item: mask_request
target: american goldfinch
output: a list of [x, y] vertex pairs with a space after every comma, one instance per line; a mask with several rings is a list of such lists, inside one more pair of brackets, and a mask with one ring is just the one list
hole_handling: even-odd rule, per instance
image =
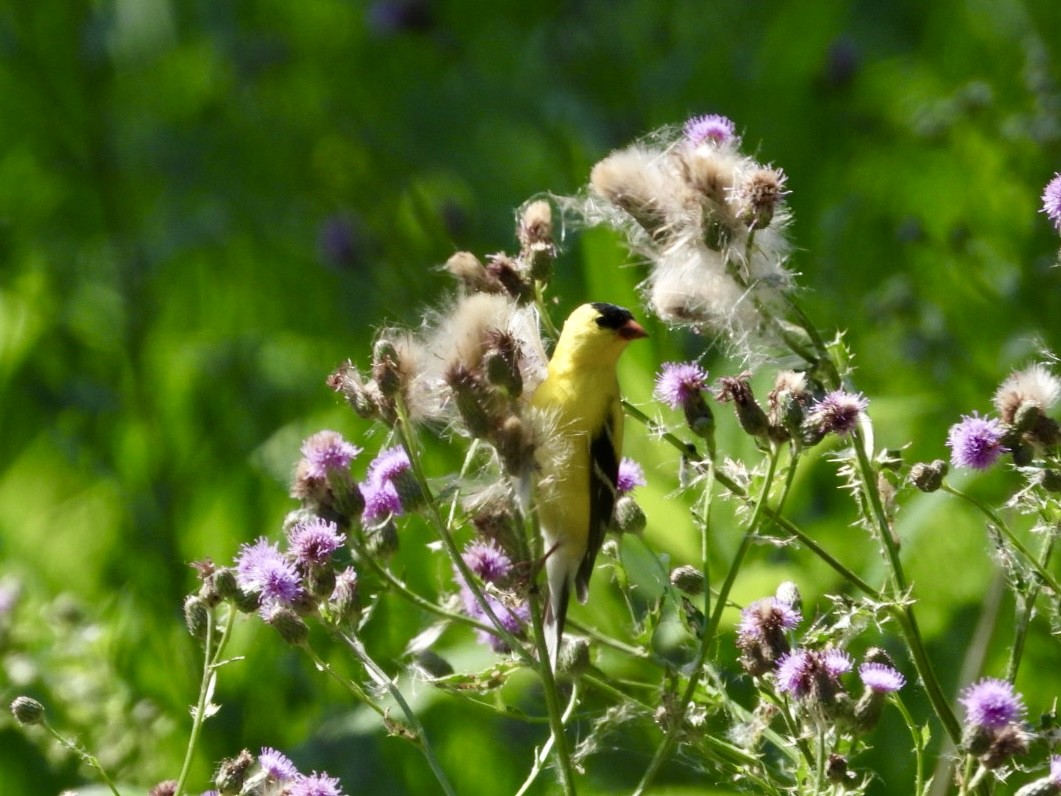
[[557, 438], [544, 446], [552, 454], [541, 457], [536, 508], [545, 545], [545, 563], [549, 595], [544, 617], [544, 631], [551, 664], [555, 670], [572, 585], [580, 604], [587, 600], [589, 579], [613, 512], [622, 441], [623, 417], [616, 371], [617, 360], [630, 341], [648, 336], [628, 310], [604, 302], [580, 305], [566, 320], [547, 369], [546, 377], [532, 395], [531, 403], [547, 416]]

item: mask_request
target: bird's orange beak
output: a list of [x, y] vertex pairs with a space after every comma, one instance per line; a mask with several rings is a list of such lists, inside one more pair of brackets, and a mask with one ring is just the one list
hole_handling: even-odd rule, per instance
[[640, 324], [631, 319], [618, 329], [619, 335], [626, 340], [633, 340], [648, 337], [648, 334]]

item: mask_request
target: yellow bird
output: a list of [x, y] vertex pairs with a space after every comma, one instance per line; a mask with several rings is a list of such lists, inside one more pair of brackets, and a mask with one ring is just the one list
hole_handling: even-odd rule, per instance
[[537, 496], [538, 517], [545, 544], [545, 564], [549, 593], [544, 618], [545, 634], [551, 665], [555, 668], [572, 587], [580, 603], [585, 603], [595, 560], [613, 513], [623, 434], [623, 415], [616, 372], [617, 360], [630, 341], [648, 336], [627, 309], [606, 303], [592, 303], [579, 306], [566, 320], [548, 366], [546, 377], [532, 395], [532, 404], [548, 416], [562, 444], [546, 446], [556, 455], [541, 457]]

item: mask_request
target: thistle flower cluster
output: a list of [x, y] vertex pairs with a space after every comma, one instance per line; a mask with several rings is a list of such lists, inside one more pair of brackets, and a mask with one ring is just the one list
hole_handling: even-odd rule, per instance
[[792, 277], [784, 265], [789, 249], [784, 230], [789, 216], [784, 204], [786, 176], [781, 170], [762, 164], [740, 151], [741, 141], [731, 120], [716, 114], [689, 119], [680, 133], [667, 129], [624, 149], [613, 152], [593, 168], [590, 178], [590, 194], [581, 210], [589, 223], [605, 223], [626, 232], [632, 249], [648, 259], [652, 268], [643, 288], [647, 304], [666, 323], [724, 335], [743, 350], [750, 337], [766, 331], [761, 307], [776, 305], [781, 294], [792, 286]]
[[947, 440], [952, 466], [982, 470], [990, 468], [1006, 453], [1010, 453], [1018, 466], [1029, 465], [1037, 456], [1055, 451], [1061, 439], [1061, 425], [1047, 414], [1057, 403], [1061, 393], [1061, 381], [1043, 365], [1037, 364], [1011, 374], [996, 391], [993, 401], [998, 417], [984, 417], [975, 412], [964, 416], [949, 429]]
[[966, 714], [962, 743], [968, 753], [977, 757], [986, 769], [997, 769], [1015, 756], [1024, 755], [1027, 751], [1032, 737], [1023, 721], [1026, 710], [1023, 699], [1009, 681], [987, 677], [969, 686], [963, 691], [960, 700]]
[[830, 725], [840, 732], [864, 733], [876, 726], [889, 696], [905, 686], [905, 678], [895, 667], [887, 653], [875, 646], [867, 650], [858, 669], [863, 691], [856, 702], [842, 680], [855, 669], [855, 661], [845, 649], [830, 642], [820, 647], [808, 635], [802, 647], [796, 644], [794, 633], [802, 621], [800, 592], [794, 583], [786, 582], [780, 585], [773, 596], [754, 601], [743, 609], [737, 628], [736, 645], [740, 653], [740, 665], [765, 689], [772, 687], [777, 694], [789, 697], [799, 716], [819, 730]]
[[551, 276], [556, 250], [552, 237], [552, 212], [549, 203], [539, 199], [522, 208], [517, 230], [521, 248], [517, 255], [495, 254], [484, 264], [470, 252], [460, 252], [449, 259], [446, 268], [458, 281], [458, 293], [446, 308], [433, 314], [417, 334], [393, 329], [383, 330], [374, 348], [372, 365], [367, 378], [349, 361], [330, 376], [328, 382], [359, 414], [391, 424], [405, 411], [411, 420], [445, 425], [459, 434], [489, 442], [507, 473], [523, 475], [533, 466], [535, 422], [524, 400], [544, 377], [547, 360], [540, 333], [537, 310], [532, 301]]
[[[462, 558], [467, 567], [485, 585], [484, 595], [492, 613], [507, 631], [517, 636], [524, 636], [530, 617], [530, 610], [526, 600], [516, 595], [512, 587], [512, 561], [500, 546], [492, 540], [477, 540], [470, 543], [462, 553]], [[466, 614], [472, 618], [490, 623], [489, 617], [458, 569], [454, 567], [454, 576], [460, 586], [460, 601]], [[484, 630], [477, 630], [478, 641], [489, 645], [496, 653], [510, 652], [508, 645], [500, 636]]]
[[235, 796], [345, 796], [338, 779], [321, 772], [303, 774], [287, 756], [273, 748], [263, 747], [256, 758], [248, 750], [244, 750], [234, 758], [223, 760], [219, 766], [214, 782], [218, 789], [211, 793]]
[[[719, 377], [714, 396], [720, 403], [733, 403], [738, 421], [744, 433], [758, 440], [779, 442], [792, 441], [799, 446], [814, 446], [830, 434], [845, 438], [856, 429], [869, 401], [861, 394], [838, 390], [827, 391], [805, 372], [782, 370], [777, 373], [765, 411], [756, 399], [751, 384], [751, 373], [746, 371], [734, 377]], [[682, 408], [688, 428], [713, 446], [715, 419], [705, 397], [708, 387], [708, 373], [695, 362], [678, 363], [669, 362], [663, 364], [656, 377], [654, 395], [658, 401], [674, 409]]]

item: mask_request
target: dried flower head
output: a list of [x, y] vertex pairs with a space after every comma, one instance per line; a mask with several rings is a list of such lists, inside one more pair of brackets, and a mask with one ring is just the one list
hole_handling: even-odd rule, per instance
[[833, 433], [845, 437], [857, 427], [860, 416], [868, 406], [868, 400], [859, 393], [852, 393], [842, 390], [835, 390], [828, 393], [820, 400], [812, 406], [804, 424], [822, 435]]
[[1040, 364], [1035, 364], [1023, 370], [1014, 372], [1001, 384], [994, 397], [994, 404], [1003, 423], [1009, 426], [1015, 425], [1019, 413], [1026, 407], [1031, 407], [1043, 413], [1051, 409], [1061, 396], [1061, 381], [1044, 366]]
[[971, 415], [963, 416], [961, 421], [951, 426], [948, 432], [947, 444], [951, 449], [951, 464], [956, 467], [967, 467], [980, 470], [986, 469], [995, 463], [1005, 450], [1003, 443], [1005, 430], [1000, 422], [994, 418], [981, 417], [975, 412]]
[[759, 340], [779, 340], [775, 327], [765, 321], [767, 312], [781, 304], [781, 294], [792, 286], [792, 276], [784, 266], [790, 248], [783, 232], [789, 216], [784, 210], [784, 175], [741, 153], [731, 120], [718, 116], [691, 118], [677, 140], [672, 129], [665, 129], [632, 146], [613, 152], [592, 169], [589, 195], [576, 203], [588, 223], [605, 223], [626, 232], [632, 250], [650, 262], [650, 272], [641, 287], [649, 307], [665, 322], [713, 335], [729, 342], [741, 355], [752, 356]]
[[1058, 231], [1061, 232], [1061, 173], [1057, 173], [1047, 184], [1044, 189], [1042, 195], [1042, 205], [1041, 212], [1045, 213]]

